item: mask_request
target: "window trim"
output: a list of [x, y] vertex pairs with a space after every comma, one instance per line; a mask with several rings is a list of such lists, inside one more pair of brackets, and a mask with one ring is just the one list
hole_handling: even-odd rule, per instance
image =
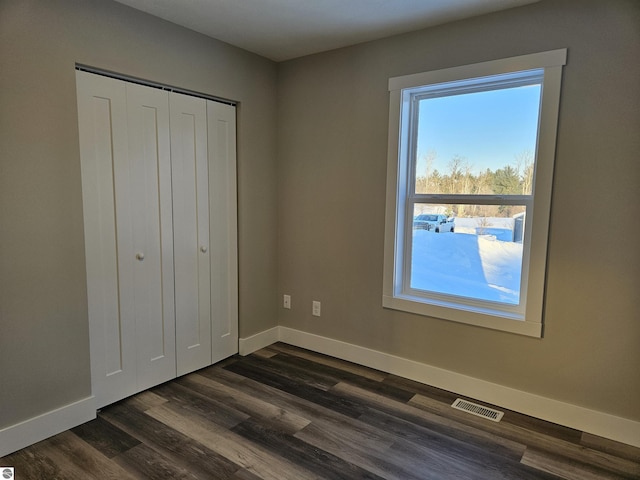
[[[383, 307], [453, 321], [535, 337], [542, 337], [542, 324], [547, 251], [553, 173], [560, 97], [562, 66], [566, 64], [567, 49], [556, 50], [390, 78], [389, 83], [390, 96], [384, 265], [383, 284]], [[403, 126], [409, 123], [410, 108], [403, 108], [403, 90], [421, 87], [428, 91], [430, 86], [439, 84], [532, 70], [543, 69], [543, 75], [536, 156], [536, 166], [532, 205], [527, 204], [525, 231], [530, 232], [530, 243], [523, 253], [523, 274], [521, 290], [522, 301], [526, 303], [524, 309], [511, 313], [504, 309], [489, 309], [484, 301], [481, 306], [471, 300], [464, 303], [450, 301], [445, 297], [427, 299], [413, 295], [405, 288], [404, 250], [406, 246], [406, 232], [410, 231], [405, 207], [407, 200], [412, 193], [408, 184], [412, 162], [402, 160], [409, 158], [410, 138], [403, 138]], [[465, 203], [493, 201], [495, 196], [465, 196]], [[453, 198], [442, 195], [443, 203], [452, 202]]]

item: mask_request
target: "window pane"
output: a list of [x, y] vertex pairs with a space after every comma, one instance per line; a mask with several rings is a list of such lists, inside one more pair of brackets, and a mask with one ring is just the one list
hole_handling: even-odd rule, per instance
[[525, 207], [505, 205], [449, 205], [415, 204], [414, 209], [411, 262], [410, 289], [514, 305], [519, 305], [522, 266]]
[[416, 193], [454, 194], [531, 194], [538, 125], [541, 85], [531, 85], [462, 94], [422, 98], [417, 103], [417, 120], [415, 186]]

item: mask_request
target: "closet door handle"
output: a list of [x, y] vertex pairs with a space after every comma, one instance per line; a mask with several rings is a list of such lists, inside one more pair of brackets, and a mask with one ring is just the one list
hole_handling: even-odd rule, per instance
[[208, 250], [206, 246], [202, 246], [201, 245], [200, 250], [203, 253], [207, 253], [207, 249]]
[[144, 253], [140, 252], [136, 254], [136, 259], [141, 262], [145, 259]]

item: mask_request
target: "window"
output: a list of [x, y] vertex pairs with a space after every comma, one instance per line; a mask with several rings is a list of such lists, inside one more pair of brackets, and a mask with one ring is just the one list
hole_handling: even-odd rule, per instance
[[566, 63], [566, 50], [563, 49], [389, 79], [390, 119], [383, 303], [384, 307], [537, 337], [542, 336], [542, 313], [552, 181], [562, 66]]

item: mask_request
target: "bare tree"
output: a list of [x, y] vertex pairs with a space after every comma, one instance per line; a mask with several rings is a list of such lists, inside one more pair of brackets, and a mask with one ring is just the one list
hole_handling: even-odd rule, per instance
[[[434, 184], [432, 177], [434, 172], [433, 165], [434, 162], [437, 157], [437, 153], [431, 149], [427, 154], [422, 156], [419, 160], [419, 165], [416, 167], [422, 167], [424, 163], [424, 175], [418, 175], [416, 171], [416, 182], [415, 189], [416, 193], [437, 193], [438, 184]], [[421, 168], [416, 169], [421, 171]]]
[[[445, 193], [462, 194], [471, 194], [475, 189], [476, 179], [472, 173], [472, 167], [466, 159], [456, 155], [452, 159], [448, 164], [449, 171]], [[456, 215], [459, 217], [464, 217], [466, 213], [466, 205], [456, 205]]]
[[487, 233], [487, 229], [492, 225], [491, 223], [485, 215], [477, 220], [477, 234], [479, 235], [483, 235]]
[[529, 150], [525, 150], [516, 156], [518, 175], [519, 173], [522, 189], [522, 194], [527, 195], [532, 193], [534, 166], [534, 154]]

